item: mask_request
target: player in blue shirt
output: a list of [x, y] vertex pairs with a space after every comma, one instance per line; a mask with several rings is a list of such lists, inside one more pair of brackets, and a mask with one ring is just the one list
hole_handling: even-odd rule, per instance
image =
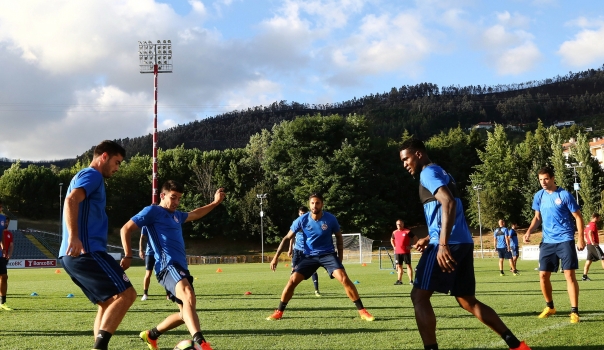
[[501, 219], [497, 221], [499, 225], [494, 231], [494, 238], [496, 242], [496, 249], [498, 253], [499, 261], [500, 276], [504, 276], [503, 265], [505, 258], [511, 260], [511, 255], [509, 250], [508, 239], [508, 230], [505, 226], [505, 221]]
[[[538, 172], [538, 176], [542, 189], [535, 194], [533, 201], [532, 208], [535, 212], [534, 217], [524, 236], [525, 243], [529, 243], [531, 233], [541, 225], [543, 234], [539, 255], [540, 285], [547, 305], [538, 318], [546, 318], [556, 313], [553, 300], [551, 277], [551, 273], [558, 270], [560, 259], [562, 262], [562, 267], [567, 284], [567, 289], [571, 305], [570, 322], [575, 323], [580, 322], [578, 307], [579, 286], [576, 279], [575, 270], [579, 267], [576, 249], [581, 251], [586, 247], [583, 232], [583, 221], [579, 206], [572, 195], [567, 191], [555, 185], [555, 178], [552, 169], [545, 167]], [[575, 224], [578, 231], [578, 240], [575, 247]]]
[[143, 281], [143, 296], [141, 297], [141, 301], [146, 301], [148, 298], [148, 291], [150, 283], [151, 276], [155, 266], [155, 259], [153, 251], [151, 246], [146, 238], [148, 236], [147, 229], [144, 225], [141, 230], [141, 234], [139, 242], [139, 257], [145, 261], [145, 275]]
[[421, 140], [412, 138], [402, 143], [400, 150], [400, 158], [404, 166], [413, 177], [419, 176], [420, 183], [419, 191], [428, 227], [429, 236], [419, 239], [414, 248], [423, 253], [417, 265], [417, 271], [411, 296], [414, 307], [417, 326], [426, 350], [438, 350], [436, 336], [436, 319], [430, 299], [434, 292], [449, 293], [454, 296], [461, 307], [472, 314], [502, 337], [511, 349], [520, 350], [530, 349], [524, 342], [520, 342], [505, 325], [493, 309], [477, 300], [475, 296], [475, 281], [473, 261], [473, 240], [466, 222], [458, 189], [453, 177], [429, 159], [425, 146]]
[[[321, 194], [314, 193], [309, 196], [310, 212], [299, 217], [293, 222], [287, 235], [283, 238], [270, 265], [271, 270], [275, 271], [279, 255], [288, 247], [290, 239], [294, 239], [296, 232], [301, 231], [304, 238], [303, 255], [299, 263], [295, 266], [292, 274], [282, 293], [279, 308], [266, 320], [278, 320], [282, 318], [283, 312], [292, 296], [297, 285], [304, 280], [309, 278], [320, 267], [325, 267], [331, 279], [335, 278], [343, 285], [347, 295], [353, 302], [357, 308], [362, 319], [368, 321], [373, 321], [374, 317], [365, 310], [355, 286], [349, 278], [342, 264], [343, 242], [339, 224], [335, 216], [323, 210], [323, 198]], [[333, 244], [332, 235], [336, 236], [337, 254]]]
[[108, 220], [105, 211], [106, 200], [104, 179], [110, 177], [118, 170], [125, 155], [125, 150], [117, 143], [106, 140], [97, 145], [94, 151], [94, 157], [89, 167], [81, 170], [73, 177], [67, 190], [62, 221], [63, 234], [59, 257], [64, 268], [74, 282], [79, 286], [90, 301], [98, 305], [98, 310], [94, 325], [95, 349], [107, 350], [110, 338], [121, 322], [124, 316], [136, 298], [136, 293], [124, 271], [128, 268], [132, 255], [126, 255], [119, 265], [106, 251], [108, 230]]
[[[292, 273], [300, 260], [303, 258], [304, 252], [304, 236], [302, 231], [297, 231], [294, 239], [290, 240], [288, 255], [292, 258]], [[318, 278], [318, 274], [316, 271], [312, 276], [312, 280], [314, 285], [315, 291], [315, 296], [321, 297], [319, 290]], [[298, 211], [299, 216], [301, 216], [308, 212], [308, 208], [305, 206], [301, 206]]]
[[516, 233], [517, 223], [512, 223], [511, 228], [507, 232], [506, 239], [509, 249], [511, 256], [510, 262], [512, 271], [515, 276], [519, 275], [517, 268], [517, 260], [519, 256], [519, 248], [517, 232]]
[[188, 213], [182, 212], [177, 210], [184, 191], [184, 186], [170, 179], [163, 184], [160, 195], [161, 200], [159, 205], [151, 205], [144, 208], [123, 226], [120, 232], [126, 253], [131, 254], [130, 234], [143, 227], [147, 227], [148, 242], [151, 246], [155, 257], [155, 273], [158, 281], [167, 291], [172, 301], [178, 303], [179, 313], [172, 314], [154, 328], [140, 333], [141, 339], [153, 350], [158, 350], [157, 340], [160, 335], [183, 324], [186, 325], [194, 341], [201, 345], [203, 350], [211, 350], [211, 346], [206, 341], [201, 331], [199, 320], [196, 310], [196, 297], [193, 285], [193, 278], [189, 273], [182, 230], [182, 225], [187, 222], [197, 220], [205, 216], [223, 201], [225, 194], [222, 188], [216, 191], [213, 202], [205, 206], [197, 208]]

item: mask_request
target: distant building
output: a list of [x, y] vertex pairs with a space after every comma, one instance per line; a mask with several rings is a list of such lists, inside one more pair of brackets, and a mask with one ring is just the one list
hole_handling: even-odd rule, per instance
[[473, 129], [484, 129], [488, 130], [494, 128], [495, 126], [495, 124], [490, 122], [480, 122], [473, 126]]
[[575, 125], [575, 121], [561, 121], [559, 122], [555, 122], [553, 125], [556, 127], [563, 127]]
[[[604, 169], [604, 138], [594, 138], [589, 142], [590, 150], [591, 154], [593, 158], [597, 160], [600, 165], [600, 167]], [[572, 137], [569, 141], [563, 144], [563, 154], [567, 160], [571, 152], [571, 148], [577, 141]]]

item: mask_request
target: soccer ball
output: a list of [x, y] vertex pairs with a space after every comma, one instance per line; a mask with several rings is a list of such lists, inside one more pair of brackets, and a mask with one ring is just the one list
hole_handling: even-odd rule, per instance
[[192, 340], [183, 340], [176, 345], [173, 350], [202, 350], [201, 346]]

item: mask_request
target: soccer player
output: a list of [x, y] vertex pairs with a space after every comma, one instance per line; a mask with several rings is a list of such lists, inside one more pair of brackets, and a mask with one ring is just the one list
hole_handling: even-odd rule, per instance
[[179, 326], [185, 324], [194, 341], [201, 346], [203, 350], [212, 350], [211, 346], [205, 339], [201, 331], [199, 320], [196, 310], [196, 297], [193, 285], [194, 280], [188, 269], [182, 227], [184, 223], [200, 219], [210, 212], [224, 200], [225, 194], [222, 187], [216, 191], [213, 202], [209, 204], [186, 213], [177, 210], [184, 191], [184, 186], [176, 181], [168, 180], [162, 186], [159, 205], [151, 205], [144, 208], [123, 226], [120, 232], [125, 251], [127, 255], [131, 254], [131, 247], [130, 243], [131, 233], [143, 227], [147, 227], [148, 242], [151, 246], [156, 260], [155, 268], [156, 278], [169, 294], [172, 301], [177, 303], [180, 312], [169, 315], [153, 329], [142, 331], [139, 336], [151, 350], [158, 350], [157, 340], [161, 334]]
[[403, 263], [405, 263], [407, 268], [407, 274], [409, 278], [409, 284], [413, 285], [413, 269], [411, 265], [411, 246], [415, 237], [413, 233], [408, 229], [404, 227], [404, 223], [401, 219], [396, 221], [397, 230], [393, 231], [391, 239], [391, 244], [394, 250], [395, 256], [395, 262], [398, 275], [398, 280], [393, 284], [398, 285], [402, 285], [403, 267]]
[[472, 314], [503, 338], [511, 350], [525, 350], [530, 349], [524, 342], [520, 342], [506, 326], [493, 309], [477, 300], [475, 296], [475, 280], [473, 262], [473, 253], [474, 243], [465, 219], [460, 195], [453, 177], [429, 159], [424, 143], [420, 139], [412, 138], [402, 143], [400, 150], [400, 158], [408, 172], [414, 177], [419, 176], [420, 184], [420, 199], [423, 205], [429, 232], [429, 236], [418, 240], [414, 247], [423, 254], [418, 263], [414, 285], [411, 294], [418, 329], [426, 350], [438, 350], [436, 336], [436, 319], [430, 299], [434, 292], [449, 293], [455, 297], [461, 307]]
[[[275, 271], [279, 256], [299, 230], [304, 234], [304, 255], [295, 267], [282, 293], [279, 308], [266, 320], [277, 320], [281, 319], [284, 311], [294, 292], [297, 285], [304, 280], [309, 278], [320, 267], [325, 267], [331, 279], [335, 278], [343, 285], [347, 295], [357, 308], [362, 320], [373, 321], [374, 317], [366, 311], [355, 286], [349, 278], [342, 264], [343, 248], [343, 241], [339, 224], [335, 216], [323, 210], [323, 198], [321, 194], [314, 193], [309, 196], [310, 212], [298, 217], [292, 224], [288, 233], [282, 240], [270, 265], [271, 270]], [[332, 234], [336, 236], [337, 255], [333, 245]]]
[[107, 350], [110, 339], [136, 298], [136, 293], [124, 271], [133, 257], [127, 254], [119, 264], [106, 252], [108, 229], [108, 220], [105, 211], [106, 199], [104, 179], [112, 176], [119, 168], [125, 156], [125, 150], [117, 142], [105, 140], [95, 147], [92, 161], [89, 167], [81, 170], [73, 177], [67, 190], [62, 221], [62, 230], [63, 234], [59, 257], [64, 268], [75, 284], [79, 286], [91, 302], [98, 305], [97, 315], [94, 323], [95, 349]]
[[[299, 262], [302, 258], [304, 254], [304, 234], [300, 231], [296, 232], [295, 239], [290, 240], [288, 255], [292, 258], [292, 273]], [[321, 297], [319, 290], [318, 278], [318, 274], [316, 271], [312, 276], [312, 280], [314, 285], [315, 291], [315, 296]], [[307, 206], [301, 206], [298, 211], [299, 217], [308, 212]]]
[[579, 293], [579, 287], [576, 279], [575, 270], [579, 268], [577, 253], [575, 247], [575, 226], [572, 221], [573, 217], [578, 231], [578, 240], [576, 244], [576, 248], [581, 251], [585, 248], [585, 242], [583, 234], [583, 221], [579, 206], [572, 195], [567, 191], [555, 185], [555, 178], [552, 169], [545, 167], [538, 172], [538, 179], [543, 188], [534, 195], [532, 208], [535, 212], [534, 217], [524, 236], [524, 242], [529, 244], [531, 233], [541, 225], [543, 233], [539, 254], [540, 286], [547, 305], [538, 317], [546, 318], [556, 313], [553, 298], [551, 279], [551, 273], [557, 271], [561, 259], [571, 307], [570, 322], [577, 324], [580, 320], [578, 307]]
[[148, 291], [151, 277], [153, 269], [156, 261], [154, 255], [152, 248], [147, 240], [144, 245], [145, 237], [149, 234], [146, 232], [147, 228], [143, 226], [141, 230], [141, 234], [139, 242], [139, 257], [145, 261], [145, 275], [143, 281], [143, 296], [141, 297], [141, 301], [146, 301], [148, 298]]
[[[3, 231], [2, 240], [0, 243], [0, 247], [2, 252], [0, 260], [0, 309], [8, 311], [14, 310], [6, 304], [7, 289], [8, 285], [7, 280], [8, 282], [7, 268], [8, 262], [13, 253], [14, 246], [13, 241], [13, 235], [8, 229], [10, 219], [0, 214], [0, 227], [4, 228]], [[0, 212], [2, 209], [2, 205], [0, 202]]]
[[598, 233], [597, 224], [600, 220], [600, 215], [597, 213], [593, 213], [589, 223], [584, 230], [586, 243], [587, 252], [587, 256], [582, 277], [582, 281], [592, 281], [588, 276], [589, 269], [592, 262], [597, 261], [601, 261], [603, 269], [604, 267], [604, 255], [599, 245], [599, 238]]
[[504, 276], [503, 266], [504, 260], [506, 258], [511, 260], [511, 255], [509, 251], [510, 250], [509, 246], [509, 242], [507, 238], [508, 234], [508, 230], [505, 226], [505, 221], [501, 219], [498, 222], [499, 227], [494, 230], [494, 238], [496, 242], [496, 249], [498, 253], [499, 261], [500, 276]]
[[511, 269], [515, 277], [519, 275], [517, 268], [517, 262], [519, 255], [519, 247], [517, 233], [516, 231], [517, 225], [516, 223], [512, 223], [511, 228], [507, 230], [506, 240], [509, 248], [509, 252], [511, 255], [510, 263]]

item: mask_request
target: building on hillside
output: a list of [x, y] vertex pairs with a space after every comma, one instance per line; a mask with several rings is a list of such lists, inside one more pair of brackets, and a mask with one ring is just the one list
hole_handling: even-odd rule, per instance
[[[601, 167], [604, 169], [604, 138], [593, 138], [589, 143], [590, 147], [590, 151], [593, 158], [597, 160]], [[563, 154], [567, 160], [572, 151], [572, 147], [577, 141], [572, 137], [569, 141], [563, 144]]]
[[489, 122], [480, 122], [473, 126], [473, 129], [484, 129], [488, 130], [493, 128], [495, 127], [495, 123]]
[[557, 121], [555, 122], [554, 122], [553, 126], [558, 127], [565, 127], [575, 125], [575, 121]]

